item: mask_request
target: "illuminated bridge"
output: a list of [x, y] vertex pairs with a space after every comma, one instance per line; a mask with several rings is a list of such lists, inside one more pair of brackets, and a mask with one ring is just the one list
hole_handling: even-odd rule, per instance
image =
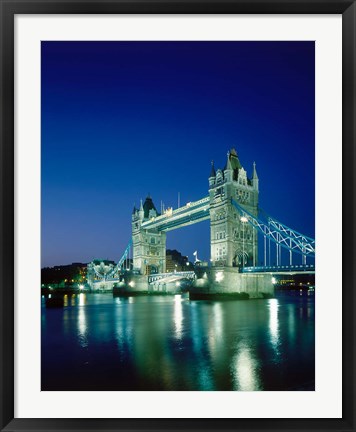
[[[256, 274], [315, 273], [314, 261], [315, 255], [315, 240], [291, 228], [265, 212], [259, 207], [259, 180], [254, 162], [251, 177], [242, 166], [235, 150], [228, 151], [225, 168], [215, 170], [213, 162], [209, 179], [209, 195], [196, 201], [189, 202], [175, 209], [171, 208], [158, 212], [150, 195], [143, 204], [142, 200], [139, 208], [134, 207], [132, 214], [132, 237], [123, 255], [116, 265], [107, 266], [103, 263], [90, 264], [88, 269], [93, 285], [105, 281], [117, 282], [127, 269], [127, 261], [133, 275], [145, 277], [148, 285], [164, 279], [168, 282], [195, 278], [194, 272], [166, 273], [166, 237], [169, 231], [210, 219], [210, 256], [209, 267], [214, 274], [214, 269], [227, 275], [233, 272], [247, 276]], [[288, 265], [282, 262], [288, 260]]]

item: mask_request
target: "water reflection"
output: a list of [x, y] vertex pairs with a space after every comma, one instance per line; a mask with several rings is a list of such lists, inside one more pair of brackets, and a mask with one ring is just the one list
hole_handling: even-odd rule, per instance
[[269, 328], [271, 340], [272, 345], [276, 348], [278, 344], [279, 340], [279, 333], [278, 324], [279, 326], [278, 317], [278, 310], [279, 306], [278, 301], [277, 299], [271, 299], [268, 301], [269, 305]]
[[259, 380], [258, 367], [259, 366], [258, 362], [254, 357], [252, 353], [252, 349], [245, 344], [247, 343], [241, 343], [238, 347], [236, 356], [234, 361], [232, 365], [232, 373], [234, 384], [234, 390], [249, 391], [255, 391], [261, 389], [261, 385]]
[[244, 391], [294, 389], [306, 382], [314, 382], [314, 303], [299, 298], [292, 300], [229, 301], [225, 302], [190, 301], [183, 296], [114, 298], [108, 295], [82, 293], [73, 297], [64, 299], [66, 306], [60, 310], [43, 308], [45, 319], [42, 329], [43, 339], [43, 388], [58, 390], [236, 390]]
[[86, 294], [82, 293], [81, 292], [78, 296], [78, 302], [79, 306], [84, 306], [86, 303]]
[[[85, 308], [81, 307], [79, 308], [78, 309], [78, 339], [80, 346], [84, 348], [88, 346], [87, 329], [86, 317], [86, 313]], [[79, 304], [82, 304], [80, 303], [81, 299], [79, 299]], [[79, 294], [81, 295], [79, 296], [83, 295], [85, 294]]]
[[174, 298], [174, 319], [175, 331], [175, 335], [177, 339], [181, 339], [182, 335], [183, 312], [182, 307], [182, 296], [180, 295], [175, 295]]

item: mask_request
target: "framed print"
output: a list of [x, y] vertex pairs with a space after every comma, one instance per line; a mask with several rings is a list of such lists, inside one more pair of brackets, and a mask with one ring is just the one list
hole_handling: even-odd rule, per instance
[[239, 2], [224, 3], [144, 2], [1, 2], [2, 115], [1, 262], [2, 345], [1, 430], [250, 430], [355, 430], [353, 247], [355, 72], [355, 2]]

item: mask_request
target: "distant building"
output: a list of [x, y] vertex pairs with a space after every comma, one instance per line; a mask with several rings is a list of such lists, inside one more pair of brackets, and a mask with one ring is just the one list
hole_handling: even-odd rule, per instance
[[68, 265], [63, 265], [51, 267], [46, 267], [41, 269], [41, 284], [45, 287], [50, 285], [54, 287], [61, 287], [73, 285], [78, 284], [85, 284], [87, 276], [87, 263], [73, 263]]
[[183, 256], [181, 253], [176, 250], [169, 250], [169, 248], [166, 252], [166, 272], [183, 271], [188, 271], [190, 266], [193, 270], [193, 266], [189, 263], [188, 258], [187, 256]]

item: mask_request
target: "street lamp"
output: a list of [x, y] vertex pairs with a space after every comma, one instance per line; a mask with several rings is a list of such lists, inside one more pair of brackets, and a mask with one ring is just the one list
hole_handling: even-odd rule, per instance
[[243, 250], [242, 263], [242, 267], [244, 267], [245, 259], [244, 255], [245, 251], [245, 223], [249, 221], [248, 220], [247, 217], [243, 216], [240, 219], [243, 225]]

